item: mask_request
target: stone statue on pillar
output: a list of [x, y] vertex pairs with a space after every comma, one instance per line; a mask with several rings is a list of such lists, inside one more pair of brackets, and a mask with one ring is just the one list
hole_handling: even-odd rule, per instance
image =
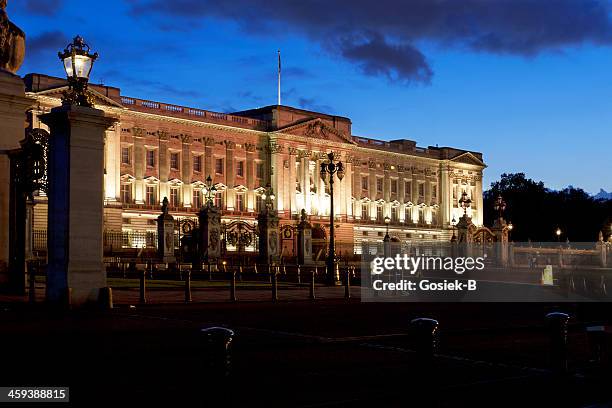
[[176, 260], [174, 254], [174, 220], [173, 216], [169, 214], [168, 207], [168, 200], [165, 196], [162, 203], [162, 214], [157, 218], [158, 234], [158, 256], [161, 260], [162, 263], [174, 263]]
[[304, 265], [308, 265], [313, 263], [312, 252], [312, 227], [307, 218], [306, 209], [301, 210], [300, 222], [297, 227], [298, 231], [298, 264]]
[[6, 12], [7, 0], [0, 0], [0, 69], [10, 73], [15, 74], [22, 65], [25, 55], [25, 33], [18, 27], [10, 21]]

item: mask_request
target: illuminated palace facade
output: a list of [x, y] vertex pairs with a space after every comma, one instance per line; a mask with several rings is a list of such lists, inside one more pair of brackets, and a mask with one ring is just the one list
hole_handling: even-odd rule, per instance
[[[469, 213], [477, 226], [483, 225], [482, 172], [485, 167], [481, 154], [448, 147], [419, 147], [411, 140], [382, 141], [353, 135], [349, 118], [277, 105], [227, 114], [122, 96], [118, 88], [92, 85], [90, 89], [95, 98], [96, 107], [120, 118], [117, 126], [107, 131], [105, 149], [104, 185], [105, 205], [105, 230], [129, 232], [156, 231], [155, 219], [160, 214], [160, 202], [167, 196], [171, 214], [177, 217], [195, 217], [204, 199], [202, 192], [207, 176], [211, 176], [218, 191], [214, 201], [222, 210], [222, 220], [239, 219], [254, 222], [262, 203], [261, 195], [269, 184], [276, 195], [275, 205], [282, 224], [296, 223], [303, 208], [309, 216], [310, 222], [326, 230], [329, 223], [330, 200], [328, 187], [319, 175], [320, 164], [331, 150], [338, 154], [346, 165], [346, 176], [334, 186], [334, 201], [337, 224], [337, 241], [355, 244], [356, 249], [362, 241], [382, 241], [386, 229], [384, 218], [390, 217], [389, 229], [392, 239], [421, 241], [449, 240], [452, 234], [452, 223], [464, 213], [458, 202], [465, 191], [473, 201]], [[28, 118], [31, 128], [46, 128], [37, 117], [59, 104], [65, 80], [32, 73], [24, 78], [28, 95], [38, 101]], [[38, 196], [34, 209], [34, 229], [46, 229], [46, 198]]]

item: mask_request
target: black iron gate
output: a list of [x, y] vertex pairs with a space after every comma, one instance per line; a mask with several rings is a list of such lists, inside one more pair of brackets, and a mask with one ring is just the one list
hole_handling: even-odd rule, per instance
[[26, 283], [26, 241], [33, 232], [26, 230], [28, 211], [32, 211], [33, 195], [36, 191], [42, 191], [48, 194], [47, 169], [47, 162], [49, 133], [42, 129], [33, 129], [26, 133], [25, 139], [20, 142], [21, 148], [9, 152], [10, 162], [9, 233], [9, 284], [10, 290], [16, 293], [25, 293]]

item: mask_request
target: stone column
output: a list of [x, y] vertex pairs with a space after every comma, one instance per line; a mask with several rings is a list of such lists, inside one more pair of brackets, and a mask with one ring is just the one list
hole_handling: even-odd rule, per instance
[[440, 168], [439, 184], [440, 186], [439, 192], [440, 196], [440, 210], [442, 226], [445, 227], [449, 226], [452, 219], [451, 213], [452, 193], [449, 176], [449, 169], [447, 164], [443, 163]]
[[390, 177], [390, 164], [386, 163], [384, 165], [383, 195], [383, 199], [385, 200], [385, 206], [383, 211], [384, 217], [389, 217], [390, 219], [391, 213], [391, 203], [390, 205], [391, 199], [390, 186], [391, 182]]
[[110, 202], [116, 202], [120, 200], [120, 188], [121, 184], [120, 179], [121, 140], [121, 130], [119, 125], [114, 127], [106, 132], [105, 153], [105, 201]]
[[297, 214], [296, 191], [296, 168], [297, 148], [289, 147], [288, 150], [289, 155], [288, 156], [289, 163], [288, 176], [289, 179], [286, 185], [288, 192], [289, 200], [290, 216]]
[[20, 77], [0, 70], [0, 189], [0, 286], [9, 282], [9, 242], [10, 184], [10, 160], [6, 151], [19, 148], [19, 143], [24, 137], [24, 133], [26, 117], [25, 113], [35, 101], [25, 97], [24, 83]]
[[144, 204], [146, 197], [146, 188], [144, 182], [144, 176], [146, 167], [145, 158], [145, 154], [144, 139], [146, 135], [146, 129], [135, 128], [133, 129], [134, 139], [134, 149], [133, 153], [134, 167], [134, 175], [135, 179], [134, 183], [135, 189], [135, 200], [136, 204]]
[[302, 160], [303, 175], [304, 179], [303, 184], [304, 203], [304, 207], [306, 210], [307, 214], [312, 214], [311, 199], [310, 171], [310, 155], [308, 151], [305, 151]]
[[170, 172], [170, 156], [168, 148], [168, 142], [169, 136], [166, 131], [159, 131], [157, 132], [159, 139], [159, 150], [158, 154], [159, 158], [158, 162], [159, 170], [159, 177], [160, 181], [159, 186], [159, 196], [163, 201], [163, 197], [169, 197], [170, 195], [169, 187], [168, 183]]
[[246, 186], [248, 190], [246, 194], [246, 207], [248, 211], [254, 211], [255, 207], [255, 195], [254, 191], [255, 187], [255, 174], [254, 153], [256, 149], [256, 145], [248, 143], [247, 142], [244, 146], [246, 153]]
[[400, 165], [398, 167], [398, 200], [400, 203], [398, 210], [398, 217], [400, 222], [406, 222], [405, 215], [405, 195], [406, 193], [405, 188], [405, 184], [406, 180], [404, 178], [404, 166]]
[[102, 261], [103, 255], [102, 233], [103, 229], [103, 198], [104, 136], [107, 129], [117, 122], [118, 118], [106, 116], [104, 112], [96, 109], [76, 106], [63, 106], [52, 109], [51, 113], [41, 116], [41, 120], [50, 127], [49, 165], [48, 250], [47, 300], [54, 303], [64, 303], [71, 299], [72, 304], [77, 306], [98, 301], [100, 290], [106, 286], [106, 272]]
[[227, 190], [226, 191], [226, 208], [229, 210], [235, 210], [235, 189], [234, 191], [235, 183], [235, 170], [234, 155], [235, 143], [226, 139], [225, 143], [226, 149], [226, 161], [225, 165]]
[[474, 192], [477, 209], [475, 216], [476, 215], [477, 220], [476, 224], [480, 226], [484, 225], [483, 220], [483, 201], [482, 178], [482, 173], [480, 173], [474, 177], [475, 185]]
[[181, 166], [181, 179], [183, 183], [182, 186], [182, 202], [185, 207], [192, 207], [192, 186], [191, 182], [192, 172], [192, 166], [191, 147], [192, 139], [190, 135], [181, 135], [182, 146], [181, 157], [182, 155]]
[[204, 168], [205, 173], [204, 174], [205, 179], [209, 175], [214, 179], [213, 159], [214, 139], [210, 138], [204, 138], [205, 147]]

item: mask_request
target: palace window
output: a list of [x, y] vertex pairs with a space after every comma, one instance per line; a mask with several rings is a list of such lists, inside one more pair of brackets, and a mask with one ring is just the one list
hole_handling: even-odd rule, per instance
[[368, 177], [366, 176], [362, 176], [361, 181], [361, 186], [362, 190], [368, 190]]
[[195, 208], [200, 208], [202, 205], [202, 190], [200, 189], [195, 189], [193, 190], [192, 203], [192, 207]]
[[405, 207], [405, 221], [403, 222], [407, 223], [412, 222], [412, 208], [410, 207]]
[[173, 187], [171, 188], [170, 189], [170, 196], [169, 205], [172, 207], [179, 207], [180, 199], [180, 192], [178, 187]]
[[376, 215], [376, 219], [378, 222], [382, 222], [384, 217], [383, 216], [383, 206], [381, 205], [377, 205], [376, 210], [377, 210]]
[[256, 177], [259, 179], [263, 179], [264, 177], [264, 165], [262, 162], [258, 162], [257, 164], [256, 162]]
[[396, 207], [392, 207], [391, 210], [391, 221], [395, 223], [398, 222], [399, 218], [398, 217], [398, 208]]
[[244, 162], [242, 161], [238, 161], [237, 164], [236, 171], [236, 175], [239, 177], [244, 177]]
[[123, 203], [131, 203], [132, 201], [132, 185], [129, 183], [123, 183], [125, 184], [121, 184], [121, 199]]
[[180, 160], [179, 153], [171, 153], [170, 158], [170, 166], [172, 170], [179, 170]]
[[421, 224], [425, 224], [425, 213], [424, 208], [419, 208], [419, 223]]
[[412, 182], [410, 181], [405, 181], [404, 184], [405, 189], [404, 194], [405, 192], [405, 198], [408, 198], [408, 201], [411, 201], [412, 193]]
[[215, 160], [215, 173], [218, 174], [222, 175], [224, 172], [224, 159], [220, 158], [219, 158]]
[[377, 191], [378, 193], [382, 193], [383, 191], [383, 178], [377, 178], [376, 182], [377, 184]]
[[157, 197], [156, 186], [152, 185], [147, 185], [146, 188], [146, 204], [149, 205], [156, 205], [157, 203]]
[[437, 186], [438, 185], [434, 184], [432, 186], [432, 200], [435, 201], [437, 200]]
[[395, 194], [397, 193], [398, 181], [396, 179], [392, 179], [391, 182], [391, 193]]
[[421, 200], [421, 202], [424, 198], [425, 192], [424, 194], [425, 188], [425, 184], [423, 183], [419, 183], [418, 186], [418, 190], [419, 200]]
[[368, 204], [366, 203], [362, 203], [361, 208], [361, 216], [362, 220], [370, 220]]
[[244, 194], [240, 193], [239, 193], [235, 195], [236, 199], [236, 205], [235, 207], [236, 211], [243, 212], [244, 210]]
[[152, 168], [156, 167], [155, 166], [155, 150], [147, 150], [146, 153], [146, 159], [147, 167]]
[[122, 147], [121, 150], [121, 164], [123, 164], [127, 165], [131, 164], [131, 151], [130, 147]]
[[202, 170], [202, 156], [200, 155], [194, 155], [193, 158], [193, 171], [197, 173], [200, 173]]
[[218, 192], [215, 194], [214, 203], [215, 207], [222, 209], [224, 205], [224, 201], [223, 192]]

